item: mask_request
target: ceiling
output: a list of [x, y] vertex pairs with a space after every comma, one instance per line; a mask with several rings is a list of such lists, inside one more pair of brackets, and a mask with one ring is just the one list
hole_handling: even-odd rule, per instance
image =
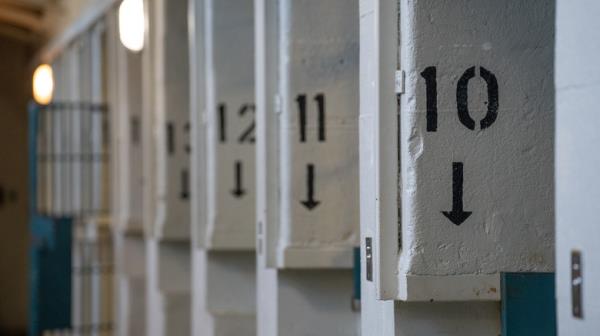
[[57, 6], [58, 0], [0, 0], [0, 36], [7, 37], [29, 43], [36, 44], [42, 43], [48, 36], [48, 21], [49, 15]]

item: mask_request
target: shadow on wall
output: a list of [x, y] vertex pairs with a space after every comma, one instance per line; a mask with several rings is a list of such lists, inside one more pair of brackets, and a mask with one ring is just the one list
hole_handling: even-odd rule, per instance
[[30, 98], [30, 86], [31, 74], [30, 63], [33, 51], [31, 46], [15, 40], [11, 40], [0, 36], [0, 157], [2, 161], [0, 165], [0, 275], [0, 332], [1, 336], [26, 335], [28, 320], [28, 257], [29, 237], [28, 233], [27, 156], [27, 104]]

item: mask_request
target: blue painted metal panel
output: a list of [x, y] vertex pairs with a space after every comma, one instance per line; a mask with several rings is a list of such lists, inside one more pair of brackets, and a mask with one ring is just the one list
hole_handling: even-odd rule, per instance
[[31, 224], [44, 234], [39, 236], [33, 235], [34, 239], [31, 249], [31, 320], [30, 335], [40, 335], [42, 331], [47, 330], [69, 329], [71, 325], [71, 254], [72, 220], [69, 218], [53, 219], [36, 216], [31, 219]]
[[355, 246], [354, 251], [354, 265], [353, 269], [354, 285], [354, 299], [360, 301], [361, 297], [361, 275], [360, 252], [360, 248]]
[[554, 273], [504, 273], [502, 276], [502, 336], [553, 336], [557, 334], [556, 327], [556, 311], [555, 288], [555, 280]]
[[31, 236], [30, 257], [30, 275], [29, 279], [30, 291], [30, 315], [29, 336], [39, 336], [44, 330], [67, 329], [71, 328], [71, 280], [72, 264], [71, 253], [73, 220], [69, 218], [50, 218], [37, 215], [37, 138], [38, 118], [40, 111], [40, 107], [31, 103], [29, 110], [29, 174], [30, 232]]
[[353, 288], [352, 307], [354, 311], [360, 311], [361, 295], [361, 266], [360, 259], [361, 255], [360, 247], [354, 247], [353, 278]]

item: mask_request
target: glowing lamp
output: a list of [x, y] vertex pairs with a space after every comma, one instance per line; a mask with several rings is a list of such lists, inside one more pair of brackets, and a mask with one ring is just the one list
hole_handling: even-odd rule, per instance
[[47, 64], [41, 64], [35, 69], [33, 76], [33, 95], [34, 99], [38, 104], [43, 105], [48, 105], [52, 101], [54, 86], [53, 70], [51, 66]]
[[128, 49], [134, 52], [138, 52], [142, 50], [144, 46], [145, 24], [143, 0], [123, 0], [119, 8], [118, 16], [119, 28], [119, 35], [121, 43]]

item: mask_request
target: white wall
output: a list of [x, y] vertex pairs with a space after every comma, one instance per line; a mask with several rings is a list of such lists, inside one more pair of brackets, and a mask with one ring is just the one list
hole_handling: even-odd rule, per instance
[[[597, 59], [600, 54], [600, 23], [597, 19], [600, 15], [600, 3], [593, 0], [557, 0], [556, 69], [556, 215], [557, 305], [559, 336], [580, 335], [596, 335], [600, 329], [600, 267], [600, 249], [598, 244], [600, 236], [600, 225], [598, 225], [598, 204], [600, 200], [600, 183], [597, 178], [600, 168], [600, 153], [597, 149], [597, 145], [600, 141], [600, 116], [598, 112], [597, 100], [600, 93], [600, 64]], [[581, 252], [582, 292], [582, 308], [583, 318], [575, 318], [572, 313], [571, 279], [571, 254], [574, 250]]]

